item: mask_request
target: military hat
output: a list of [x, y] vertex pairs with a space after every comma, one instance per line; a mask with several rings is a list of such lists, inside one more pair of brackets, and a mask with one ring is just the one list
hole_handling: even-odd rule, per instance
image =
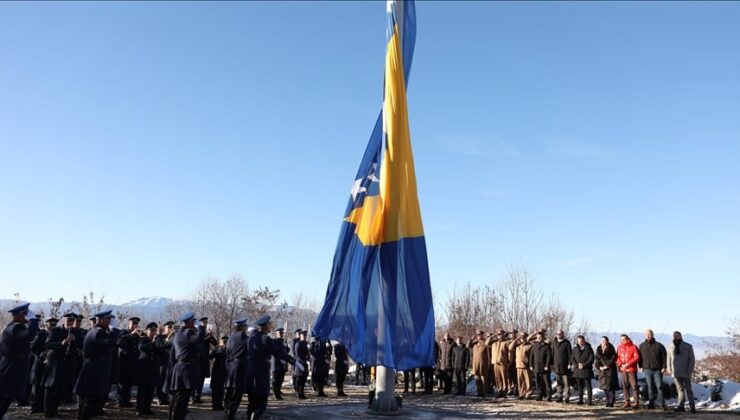
[[256, 320], [255, 323], [256, 326], [260, 326], [261, 327], [267, 325], [267, 323], [269, 323], [271, 318], [270, 317], [269, 315], [264, 315]]
[[298, 333], [301, 335], [307, 335], [308, 333], [308, 331], [302, 330]]
[[109, 311], [103, 311], [96, 314], [95, 313], [95, 318], [99, 319], [102, 318], [114, 318], [116, 317], [112, 315], [112, 310], [107, 310]]
[[128, 319], [130, 321], [136, 322], [134, 323], [138, 323], [142, 320], [139, 317], [133, 316]]
[[178, 320], [181, 322], [187, 322], [193, 320], [195, 317], [195, 313], [191, 311], [192, 312], [188, 312], [181, 316], [182, 317]]
[[32, 305], [29, 303], [23, 303], [8, 311], [9, 312], [14, 315], [28, 310], [28, 307]]
[[208, 321], [209, 318], [205, 316], [201, 318], [198, 320], [202, 322], [204, 321]]
[[46, 323], [51, 323], [55, 324], [58, 323], [58, 319], [53, 317], [50, 317], [45, 320]]
[[276, 329], [276, 333], [277, 332], [283, 333], [284, 332], [284, 328], [281, 327], [281, 328]]
[[147, 331], [149, 329], [156, 329], [158, 328], [158, 324], [155, 322], [151, 322], [147, 324], [146, 327]]
[[89, 321], [95, 321], [98, 319], [94, 316], [93, 316], [89, 318]]
[[174, 325], [174, 321], [168, 321], [163, 324], [165, 326], [169, 326]]
[[497, 335], [505, 334], [505, 331], [503, 329], [499, 329], [497, 332]]
[[294, 332], [294, 334], [298, 333], [299, 335], [302, 331], [302, 329], [298, 328], [300, 329], [296, 329]]
[[483, 335], [485, 334], [483, 330], [478, 330], [476, 334], [477, 335]]
[[36, 319], [41, 320], [43, 317], [43, 315], [41, 314], [36, 314], [35, 317]]
[[73, 312], [67, 312], [61, 317], [66, 318], [76, 318], [77, 316], [77, 314]]
[[245, 318], [237, 320], [236, 319], [233, 323], [240, 326], [245, 325], [247, 323], [247, 319], [245, 316]]

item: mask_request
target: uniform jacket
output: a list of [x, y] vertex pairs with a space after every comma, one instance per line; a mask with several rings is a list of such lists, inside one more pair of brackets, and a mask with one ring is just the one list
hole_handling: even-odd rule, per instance
[[246, 332], [241, 331], [234, 332], [230, 335], [226, 345], [226, 364], [227, 370], [225, 387], [230, 388], [235, 388], [238, 394], [243, 394], [246, 383], [245, 377], [247, 362], [247, 351], [248, 337]]
[[83, 344], [83, 349], [84, 359], [81, 371], [75, 385], [74, 393], [81, 396], [107, 396], [110, 390], [112, 369], [111, 362], [111, 357], [117, 341], [117, 332], [108, 330], [101, 327], [95, 327], [86, 334]]
[[312, 342], [310, 351], [311, 353], [311, 373], [315, 375], [329, 375], [329, 366], [331, 362], [332, 347], [329, 341], [322, 339], [317, 339]]
[[198, 354], [198, 344], [204, 340], [206, 332], [203, 326], [199, 327], [194, 330], [188, 329], [183, 326], [175, 334], [173, 341], [173, 348], [176, 362], [173, 367], [170, 388], [171, 391], [185, 390], [193, 390], [200, 386], [199, 377]]
[[517, 340], [512, 340], [510, 345], [510, 349], [514, 349], [515, 354], [514, 359], [516, 369], [528, 369], [530, 366], [530, 357], [532, 345], [528, 341], [524, 342]]
[[347, 375], [349, 368], [349, 356], [347, 350], [341, 343], [337, 343], [334, 347], [335, 363], [335, 375]]
[[471, 367], [474, 375], [478, 376], [487, 375], [490, 364], [490, 353], [489, 348], [485, 341], [481, 340], [471, 339], [468, 343], [467, 347], [472, 351], [472, 363]]
[[30, 356], [30, 344], [35, 337], [39, 330], [38, 319], [34, 318], [28, 321], [28, 326], [23, 323], [12, 322], [6, 326], [0, 335], [0, 395], [6, 395], [18, 399], [25, 397], [26, 393], [29, 374]]
[[487, 341], [491, 346], [491, 357], [490, 362], [494, 365], [503, 365], [505, 366], [509, 364], [509, 360], [508, 341], [499, 339], [495, 341], [494, 337], [490, 337]]
[[646, 340], [641, 343], [639, 347], [640, 356], [639, 367], [640, 367], [646, 370], [659, 371], [666, 369], [667, 355], [665, 347], [654, 339], [650, 340], [651, 341]]
[[682, 378], [691, 378], [695, 365], [695, 357], [692, 345], [683, 341], [682, 340], [678, 346], [672, 342], [669, 348], [667, 358], [667, 369], [672, 376]]
[[[277, 358], [273, 358], [273, 364], [272, 368], [274, 373], [283, 373], [287, 372], [288, 368], [288, 363], [285, 361]], [[286, 354], [290, 354], [290, 348], [287, 344], [284, 339], [280, 338], [274, 338], [273, 340], [277, 346], [281, 346]]]
[[62, 387], [65, 383], [65, 377], [68, 373], [66, 365], [67, 361], [67, 347], [61, 343], [69, 336], [68, 329], [58, 326], [51, 329], [48, 336], [45, 344], [46, 354], [46, 363], [44, 371], [43, 386], [48, 388], [57, 387]]
[[226, 348], [218, 346], [210, 352], [209, 356], [212, 361], [210, 381], [210, 385], [212, 389], [223, 389], [225, 386], [227, 368], [226, 367]]
[[159, 356], [156, 344], [156, 336], [154, 340], [147, 337], [140, 337], [138, 340], [138, 358], [136, 362], [136, 368], [135, 375], [136, 383], [141, 386], [156, 386], [159, 382], [160, 378], [159, 365], [158, 360]]
[[256, 395], [265, 396], [269, 395], [270, 391], [270, 361], [271, 357], [287, 361], [292, 364], [295, 363], [295, 359], [286, 353], [283, 347], [276, 345], [269, 335], [257, 330], [249, 337], [247, 354], [246, 389], [247, 393]]
[[[586, 342], [582, 349], [577, 343], [572, 350], [572, 359], [573, 377], [580, 379], [589, 379], [593, 378], [593, 365], [595, 356], [592, 348], [590, 344]], [[579, 362], [583, 367], [579, 369]]]
[[128, 330], [123, 330], [120, 334], [119, 339], [117, 344], [118, 348], [119, 380], [122, 382], [134, 382], [136, 378], [136, 368], [139, 355], [138, 342], [140, 337]]
[[617, 366], [620, 372], [637, 372], [638, 364], [640, 360], [640, 355], [638, 347], [629, 339], [624, 343], [620, 343], [617, 349]]
[[296, 350], [294, 355], [296, 359], [302, 362], [306, 368], [302, 373], [303, 377], [308, 375], [308, 362], [310, 358], [310, 353], [307, 341], [297, 341], [295, 348]]
[[48, 336], [48, 331], [44, 330], [39, 330], [36, 336], [31, 343], [32, 366], [29, 381], [33, 384], [41, 385], [43, 378], [45, 367], [45, 358], [46, 356], [45, 343]]
[[552, 356], [552, 362], [551, 366], [552, 372], [558, 375], [565, 375], [570, 373], [568, 366], [571, 364], [572, 354], [572, 347], [570, 342], [566, 339], [559, 341], [556, 339], [551, 342]]

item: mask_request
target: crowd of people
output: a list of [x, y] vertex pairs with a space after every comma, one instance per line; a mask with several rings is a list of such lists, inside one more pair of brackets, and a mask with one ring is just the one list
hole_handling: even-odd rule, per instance
[[[167, 406], [169, 419], [185, 419], [190, 403], [200, 404], [206, 378], [210, 377], [211, 409], [224, 412], [226, 420], [235, 418], [243, 397], [247, 393], [247, 419], [258, 419], [264, 414], [270, 392], [278, 399], [283, 399], [282, 387], [287, 373], [292, 370], [293, 391], [298, 399], [306, 399], [305, 387], [310, 373], [312, 387], [317, 397], [325, 397], [333, 355], [337, 396], [345, 396], [344, 385], [350, 366], [350, 360], [345, 346], [320, 337], [308, 338], [310, 332], [298, 329], [289, 343], [282, 328], [273, 331], [269, 316], [262, 317], [250, 326], [245, 318], [236, 320], [229, 336], [214, 337], [206, 316], [197, 319], [193, 312], [186, 313], [176, 322], [148, 323], [142, 330], [139, 317], [129, 317], [127, 326], [119, 329], [111, 311], [101, 312], [88, 319], [86, 328], [83, 317], [71, 312], [64, 314], [61, 321], [51, 317], [44, 320], [30, 312], [28, 303], [11, 309], [12, 322], [4, 328], [0, 337], [0, 419], [14, 402], [46, 417], [56, 417], [61, 403], [76, 403], [78, 419], [87, 419], [102, 415], [104, 406], [111, 398], [121, 407], [134, 407], [138, 416], [154, 415], [152, 407], [155, 395], [160, 406]], [[460, 335], [454, 339], [447, 332], [435, 345], [434, 365], [403, 371], [403, 393], [416, 392], [417, 381], [425, 393], [431, 394], [435, 385], [445, 394], [465, 395], [469, 380], [474, 378], [477, 397], [532, 399], [568, 403], [574, 390], [579, 404], [593, 404], [591, 379], [597, 376], [608, 407], [615, 407], [616, 391], [621, 387], [624, 391], [624, 407], [640, 408], [640, 395], [637, 380], [638, 369], [644, 373], [648, 391], [647, 408], [666, 408], [662, 385], [664, 374], [673, 375], [678, 394], [677, 411], [683, 411], [686, 400], [691, 412], [695, 412], [691, 383], [695, 360], [692, 346], [682, 340], [681, 332], [675, 332], [668, 349], [655, 340], [652, 330], [645, 331], [645, 340], [638, 346], [623, 334], [616, 349], [605, 336], [595, 350], [581, 334], [573, 346], [561, 330], [549, 341], [544, 329], [530, 335], [523, 332], [499, 330], [496, 334], [479, 332], [465, 342]], [[355, 370], [355, 384], [370, 384], [369, 403], [373, 400], [374, 367], [357, 364]], [[137, 386], [135, 403], [132, 399], [132, 386]]]
[[[547, 340], [545, 329], [530, 335], [524, 332], [500, 330], [495, 334], [479, 331], [465, 343], [460, 335], [454, 340], [447, 333], [435, 344], [436, 366], [419, 369], [426, 393], [431, 393], [435, 382], [434, 373], [439, 387], [446, 393], [450, 394], [456, 381], [456, 394], [465, 395], [468, 373], [471, 372], [475, 380], [476, 396], [483, 397], [490, 394], [500, 398], [511, 397], [569, 403], [572, 391], [577, 395], [577, 404], [593, 405], [591, 379], [597, 378], [604, 393], [607, 407], [615, 407], [616, 391], [621, 387], [624, 392], [624, 408], [640, 408], [640, 399], [637, 372], [641, 370], [644, 374], [647, 387], [647, 409], [667, 409], [663, 391], [663, 375], [672, 375], [677, 389], [678, 401], [675, 411], [684, 412], [687, 400], [691, 413], [696, 412], [691, 383], [695, 362], [693, 347], [682, 339], [681, 333], [676, 331], [668, 348], [656, 341], [652, 330], [645, 330], [645, 340], [638, 346], [626, 335], [620, 335], [620, 342], [616, 348], [605, 335], [595, 350], [582, 334], [578, 336], [573, 346], [562, 331], [557, 331], [553, 340]], [[409, 380], [415, 392], [415, 370], [404, 372], [404, 391], [408, 392]], [[555, 381], [555, 394], [553, 390], [553, 376]]]

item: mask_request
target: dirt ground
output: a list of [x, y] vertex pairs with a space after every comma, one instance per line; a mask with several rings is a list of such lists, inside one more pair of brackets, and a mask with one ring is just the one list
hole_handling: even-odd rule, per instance
[[[695, 415], [642, 409], [638, 411], [604, 408], [602, 402], [598, 401], [591, 407], [509, 399], [480, 398], [469, 396], [442, 395], [438, 390], [433, 395], [413, 394], [403, 394], [403, 408], [398, 418], [409, 419], [571, 419], [583, 420], [592, 419], [633, 419], [637, 418], [652, 419], [740, 419], [737, 413], [701, 410]], [[320, 398], [308, 390], [308, 400], [299, 401], [287, 386], [283, 388], [284, 400], [278, 402], [271, 395], [265, 419], [312, 419], [316, 420], [378, 418], [367, 412], [367, 389], [361, 386], [345, 386], [348, 397], [336, 397], [335, 389], [329, 388], [328, 397]], [[211, 411], [210, 397], [204, 397], [204, 404], [190, 406], [189, 420], [223, 419], [223, 411]], [[135, 411], [130, 408], [121, 409], [111, 403], [106, 406], [104, 419], [121, 419], [136, 418]], [[11, 419], [43, 418], [39, 414], [30, 415], [27, 407], [13, 407], [5, 418]], [[60, 418], [70, 419], [76, 416], [76, 406], [64, 404], [60, 409]], [[167, 419], [167, 407], [159, 406], [154, 402], [155, 415], [147, 418]], [[245, 419], [246, 401], [243, 401], [236, 419]]]

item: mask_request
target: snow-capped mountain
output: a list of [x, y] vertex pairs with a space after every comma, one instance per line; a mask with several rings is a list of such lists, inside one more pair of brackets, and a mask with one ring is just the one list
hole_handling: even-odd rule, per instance
[[147, 308], [151, 309], [158, 308], [164, 308], [168, 305], [174, 302], [174, 300], [169, 298], [156, 296], [154, 297], [144, 297], [128, 302], [122, 304], [119, 306], [126, 307]]

